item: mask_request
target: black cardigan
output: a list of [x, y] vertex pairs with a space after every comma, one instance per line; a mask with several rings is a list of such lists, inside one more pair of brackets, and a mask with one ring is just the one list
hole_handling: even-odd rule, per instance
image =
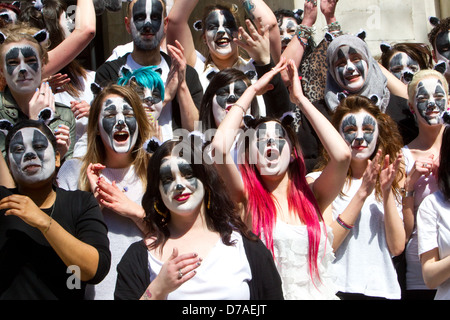
[[[243, 243], [252, 274], [252, 279], [249, 283], [250, 295], [250, 300], [283, 300], [283, 294], [281, 284], [281, 279], [276, 269], [272, 255], [265, 245], [259, 240], [253, 241], [248, 239], [243, 236]], [[114, 296], [115, 300], [138, 300], [145, 291], [150, 283], [150, 272], [148, 266], [148, 250], [143, 240], [131, 245], [125, 253], [117, 267], [118, 274]]]

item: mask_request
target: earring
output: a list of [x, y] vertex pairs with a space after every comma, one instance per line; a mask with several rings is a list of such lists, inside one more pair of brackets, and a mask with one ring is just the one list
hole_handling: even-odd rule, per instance
[[208, 200], [207, 207], [208, 211], [210, 208], [211, 194], [210, 190], [209, 192], [208, 190]]
[[154, 203], [154, 208], [157, 213], [163, 217], [163, 221], [166, 217], [167, 219], [167, 213], [164, 213], [159, 210], [157, 206], [158, 202], [158, 201], [157, 199]]

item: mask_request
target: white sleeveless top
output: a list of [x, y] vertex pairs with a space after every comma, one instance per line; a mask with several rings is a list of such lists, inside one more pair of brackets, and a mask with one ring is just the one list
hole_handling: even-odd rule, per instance
[[337, 289], [334, 283], [335, 277], [332, 263], [335, 259], [331, 245], [333, 237], [331, 228], [327, 227], [325, 235], [323, 222], [321, 225], [321, 235], [318, 253], [318, 268], [320, 280], [316, 279], [313, 283], [309, 270], [308, 255], [309, 247], [307, 225], [290, 225], [278, 219], [273, 231], [274, 253], [275, 264], [282, 279], [283, 292], [285, 300], [333, 300], [338, 299], [336, 295]]

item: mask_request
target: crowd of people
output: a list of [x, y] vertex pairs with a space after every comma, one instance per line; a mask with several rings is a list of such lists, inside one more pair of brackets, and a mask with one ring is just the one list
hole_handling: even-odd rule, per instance
[[[377, 58], [369, 51], [364, 32], [354, 35], [344, 31], [335, 14], [338, 0], [305, 0], [304, 8], [293, 10], [271, 8], [262, 0], [225, 1], [207, 6], [192, 28], [188, 24], [199, 0], [174, 0], [170, 10], [164, 0], [128, 0], [124, 24], [133, 41], [117, 47], [97, 70], [87, 70], [76, 58], [96, 36], [96, 7], [99, 1], [78, 0], [74, 21], [69, 21], [66, 4], [61, 0], [24, 1], [0, 4], [0, 299], [175, 300], [413, 300], [450, 299], [450, 169], [449, 165], [450, 121], [450, 18], [430, 18], [429, 43], [380, 43], [381, 55]], [[324, 15], [327, 29], [319, 43], [314, 42], [315, 24], [319, 13]], [[201, 37], [203, 48], [196, 47], [194, 31]]]

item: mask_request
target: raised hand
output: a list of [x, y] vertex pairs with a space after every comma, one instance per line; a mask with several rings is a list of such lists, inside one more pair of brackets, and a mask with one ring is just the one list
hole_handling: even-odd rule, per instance
[[397, 175], [402, 159], [402, 154], [400, 153], [395, 160], [395, 161], [390, 164], [389, 163], [389, 155], [386, 155], [384, 159], [383, 167], [380, 173], [379, 179], [380, 181], [381, 190], [383, 194], [390, 192], [392, 184], [394, 180]]
[[241, 27], [239, 27], [239, 37], [232, 40], [239, 46], [244, 49], [255, 62], [258, 65], [266, 65], [270, 63], [270, 49], [269, 26], [263, 26], [257, 30], [251, 21], [247, 19], [246, 22], [248, 33]]
[[56, 138], [57, 145], [57, 149], [60, 154], [60, 156], [62, 159], [69, 149], [71, 143], [70, 134], [70, 129], [68, 126], [64, 125], [60, 124], [56, 130], [55, 128], [54, 134]]
[[196, 273], [195, 269], [196, 269], [200, 266], [202, 259], [195, 253], [191, 253], [178, 255], [178, 249], [174, 248], [172, 253], [168, 260], [163, 265], [159, 274], [158, 275], [149, 286], [143, 296], [143, 298], [150, 299], [154, 294], [153, 298], [165, 299], [169, 293], [174, 291], [184, 283], [194, 277]]

